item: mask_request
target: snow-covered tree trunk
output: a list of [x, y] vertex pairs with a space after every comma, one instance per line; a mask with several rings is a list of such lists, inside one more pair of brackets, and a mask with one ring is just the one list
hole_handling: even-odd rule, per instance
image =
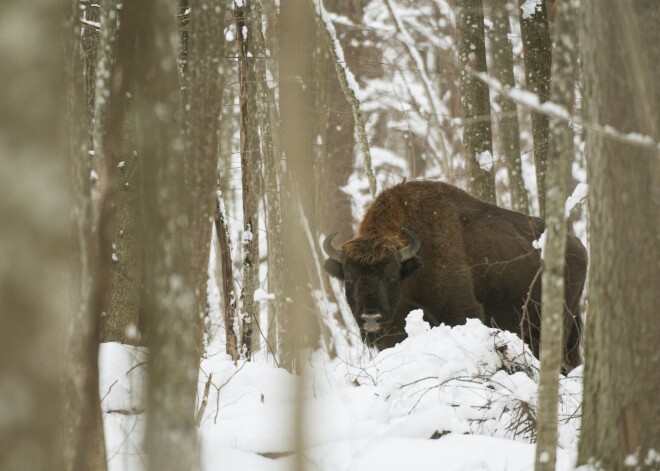
[[585, 88], [586, 121], [606, 126], [624, 133], [634, 133], [640, 145], [642, 136], [655, 143], [655, 150], [614, 139], [606, 129], [604, 135], [588, 132], [587, 159], [590, 187], [590, 242], [589, 309], [585, 329], [585, 371], [583, 416], [579, 449], [579, 464], [598, 463], [603, 470], [657, 470], [660, 466], [660, 402], [658, 396], [660, 373], [658, 306], [658, 281], [660, 277], [660, 153], [657, 146], [660, 141], [660, 56], [660, 11], [656, 0], [638, 0], [626, 3], [614, 0], [588, 0], [583, 2], [583, 28], [581, 32]]
[[[553, 117], [551, 124], [550, 146], [548, 155], [546, 209], [546, 234], [543, 265], [542, 296], [542, 306], [540, 358], [541, 363], [538, 402], [536, 458], [535, 471], [555, 471], [556, 463], [559, 376], [562, 367], [564, 335], [564, 267], [567, 226], [564, 206], [567, 196], [570, 173], [573, 134], [568, 122]], [[558, 8], [558, 21], [555, 27], [555, 46], [552, 72], [551, 101], [571, 112], [574, 106], [575, 78], [577, 74], [577, 44], [576, 23], [577, 13], [573, 0], [561, 1]]]
[[[495, 100], [500, 107], [499, 126], [502, 147], [508, 175], [512, 209], [528, 214], [529, 210], [528, 194], [524, 183], [522, 171], [520, 143], [520, 134], [517, 107], [513, 101], [502, 94], [497, 94]], [[503, 85], [510, 88], [515, 88], [512, 44], [509, 38], [511, 33], [510, 22], [510, 7], [516, 8], [514, 0], [486, 0], [486, 6], [493, 24], [492, 41], [492, 55], [493, 59], [492, 74]]]
[[459, 38], [459, 55], [461, 66], [461, 99], [463, 114], [463, 147], [469, 175], [469, 190], [474, 196], [491, 203], [496, 202], [492, 149], [491, 116], [488, 86], [474, 76], [474, 72], [487, 72], [484, 32], [484, 18], [482, 0], [456, 0], [457, 11], [457, 30]]
[[[0, 21], [0, 28], [6, 32], [0, 48], [0, 82], [6, 90], [0, 97], [0, 178], [3, 196], [0, 200], [0, 305], [0, 470], [61, 471], [65, 469], [62, 454], [63, 409], [64, 405], [61, 376], [66, 368], [63, 357], [64, 327], [79, 301], [71, 287], [70, 274], [75, 256], [71, 209], [73, 205], [68, 159], [65, 151], [63, 120], [66, 92], [63, 79], [62, 16], [68, 2], [25, 1], [4, 6]], [[29, 40], [20, 32], [29, 32]]]
[[[538, 95], [540, 103], [548, 100], [550, 89], [552, 50], [548, 21], [548, 16], [545, 1], [541, 0], [534, 2], [527, 0], [518, 0], [521, 7], [525, 4], [532, 4], [533, 12], [526, 8], [520, 8], [520, 25], [523, 44], [523, 53], [525, 69], [526, 86], [527, 90]], [[547, 192], [545, 183], [546, 175], [549, 134], [549, 119], [547, 115], [532, 111], [531, 115], [535, 166], [540, 217], [545, 217], [545, 200]]]
[[195, 406], [201, 342], [198, 279], [191, 275], [195, 251], [190, 231], [196, 219], [187, 211], [196, 204], [204, 205], [204, 201], [192, 201], [192, 189], [187, 187], [182, 176], [187, 175], [184, 143], [180, 125], [181, 106], [177, 59], [178, 40], [174, 22], [174, 5], [163, 0], [124, 3], [124, 19], [122, 29], [140, 26], [136, 48], [139, 66], [137, 71], [136, 110], [137, 122], [140, 133], [140, 153], [144, 167], [142, 178], [145, 266], [145, 313], [147, 320], [147, 344], [149, 348], [147, 399], [148, 409], [145, 436], [148, 470], [199, 470], [199, 453], [195, 417]]

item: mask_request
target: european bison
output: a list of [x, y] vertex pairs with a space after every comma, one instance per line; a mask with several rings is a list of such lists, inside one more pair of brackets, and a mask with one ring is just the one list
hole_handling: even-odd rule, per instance
[[[346, 297], [361, 330], [364, 340], [380, 349], [391, 347], [406, 337], [404, 330], [405, 317], [412, 310], [420, 308], [424, 310], [424, 318], [432, 325], [446, 324], [452, 326], [465, 323], [466, 318], [478, 318], [488, 325], [519, 333], [538, 357], [541, 289], [539, 251], [531, 245], [544, 231], [544, 220], [488, 204], [449, 184], [429, 181], [406, 181], [380, 194], [369, 208], [359, 227], [358, 235], [338, 249], [331, 244], [336, 233], [328, 236], [324, 242], [324, 250], [330, 258], [325, 263], [325, 268], [331, 275], [344, 281]], [[576, 236], [567, 235], [565, 274], [566, 278], [564, 331], [565, 335], [564, 367], [570, 369], [580, 364], [579, 346], [582, 327], [579, 305], [587, 271], [587, 256], [585, 248]]]

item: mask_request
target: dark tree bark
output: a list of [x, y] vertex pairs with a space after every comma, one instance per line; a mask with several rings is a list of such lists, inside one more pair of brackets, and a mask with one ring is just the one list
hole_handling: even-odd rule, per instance
[[30, 41], [21, 34], [6, 34], [0, 49], [0, 81], [9, 92], [0, 95], [0, 183], [3, 193], [0, 203], [0, 216], [3, 225], [0, 235], [0, 405], [0, 469], [10, 471], [64, 471], [61, 436], [64, 406], [61, 379], [65, 365], [63, 360], [64, 326], [79, 300], [71, 297], [71, 260], [75, 257], [71, 213], [73, 202], [67, 157], [64, 142], [63, 114], [66, 92], [63, 79], [62, 20], [68, 2], [23, 1], [5, 6], [0, 22], [3, 31], [29, 31]]
[[[563, 355], [563, 345], [569, 332], [564, 332], [564, 296], [566, 282], [564, 275], [567, 224], [564, 207], [567, 196], [573, 147], [573, 134], [568, 122], [553, 118], [551, 124], [550, 148], [548, 155], [546, 209], [546, 238], [543, 261], [541, 338], [540, 357], [541, 362], [538, 399], [537, 436], [535, 470], [540, 471], [544, 470], [551, 471], [556, 469], [558, 388]], [[576, 26], [577, 12], [570, 2], [560, 2], [558, 20], [555, 26], [555, 45], [552, 75], [551, 101], [571, 112], [574, 106], [575, 78], [577, 74], [577, 34]]]
[[[525, 69], [526, 84], [527, 90], [538, 95], [540, 103], [548, 100], [550, 91], [552, 51], [548, 22], [548, 16], [545, 1], [541, 1], [538, 8], [533, 14], [526, 18], [522, 10], [520, 12], [520, 21]], [[549, 135], [549, 116], [536, 112], [531, 112], [534, 156], [536, 171], [537, 188], [540, 216], [545, 217], [546, 178], [547, 158]], [[525, 0], [519, 0], [519, 5], [523, 4]]]
[[241, 307], [241, 336], [240, 347], [247, 358], [251, 358], [255, 343], [258, 343], [259, 336], [258, 325], [258, 305], [254, 300], [254, 293], [258, 285], [258, 268], [259, 264], [258, 243], [259, 238], [258, 223], [258, 189], [255, 183], [255, 175], [259, 170], [258, 159], [260, 155], [257, 134], [258, 132], [255, 109], [251, 104], [254, 94], [254, 71], [249, 56], [248, 38], [244, 33], [247, 29], [248, 6], [239, 6], [235, 4], [234, 13], [236, 23], [237, 41], [239, 92], [239, 118], [243, 208], [243, 232], [242, 243], [243, 249]]
[[[525, 186], [522, 171], [520, 145], [520, 134], [517, 107], [514, 101], [499, 93], [495, 99], [500, 108], [499, 126], [503, 151], [508, 175], [512, 209], [527, 214], [529, 213], [529, 203], [527, 190]], [[502, 85], [511, 88], [515, 87], [512, 44], [509, 39], [510, 31], [510, 7], [516, 8], [514, 1], [504, 0], [487, 0], [486, 5], [490, 11], [490, 16], [493, 26], [492, 40], [493, 60], [492, 70], [493, 74]]]
[[[142, 262], [139, 232], [139, 168], [135, 141], [135, 120], [128, 110], [130, 101], [127, 81], [123, 79], [132, 60], [133, 48], [124, 48], [122, 57], [117, 57], [117, 20], [122, 10], [117, 8], [119, 3], [114, 0], [100, 5], [100, 18], [101, 30], [98, 45], [93, 125], [92, 134], [96, 158], [105, 162], [112, 208], [107, 223], [112, 234], [109, 301], [101, 316], [100, 337], [102, 342], [113, 341], [127, 343], [140, 343], [138, 331], [140, 304], [140, 285], [142, 273]], [[111, 151], [114, 155], [107, 155], [106, 148]], [[106, 142], [107, 135], [114, 142]], [[134, 41], [134, 36], [127, 41]]]
[[[657, 452], [660, 448], [660, 404], [657, 391], [660, 384], [660, 357], [657, 352], [660, 327], [657, 318], [657, 289], [660, 278], [660, 154], [658, 150], [619, 142], [609, 137], [588, 133], [587, 159], [590, 185], [590, 242], [589, 311], [586, 324], [585, 357], [584, 409], [578, 463], [594, 462], [604, 469], [616, 471], [626, 469], [657, 470], [660, 465]], [[582, 40], [585, 87], [586, 121], [606, 125], [624, 133], [637, 133], [648, 136], [657, 144], [660, 140], [660, 48], [660, 8], [655, 0], [637, 0], [625, 3], [614, 0], [589, 0], [584, 2]], [[625, 460], [636, 463], [631, 466], [624, 464]]]
[[486, 202], [496, 203], [494, 179], [490, 106], [488, 86], [475, 76], [474, 72], [487, 73], [484, 32], [484, 18], [482, 0], [457, 0], [456, 4], [458, 8], [457, 27], [460, 41], [459, 52], [461, 67], [461, 98], [464, 125], [463, 142], [465, 157], [470, 178], [469, 189], [472, 194]]
[[195, 318], [201, 337], [203, 327], [203, 321], [207, 306], [207, 273], [209, 260], [212, 225], [216, 212], [216, 171], [218, 163], [219, 121], [222, 105], [222, 84], [228, 74], [225, 65], [225, 39], [224, 32], [227, 9], [225, 2], [218, 0], [189, 0], [190, 10], [189, 36], [187, 44], [188, 92], [186, 147], [186, 157], [184, 165], [186, 186], [190, 193], [186, 200], [186, 212], [190, 220], [191, 254], [190, 275], [196, 295]]
[[147, 394], [148, 409], [145, 446], [148, 457], [148, 468], [154, 470], [199, 470], [199, 456], [195, 417], [195, 405], [200, 352], [200, 319], [198, 279], [192, 275], [197, 250], [193, 245], [198, 234], [191, 231], [198, 218], [188, 210], [196, 204], [205, 205], [205, 201], [192, 201], [192, 192], [181, 176], [191, 176], [188, 159], [184, 159], [185, 147], [180, 125], [181, 105], [178, 78], [174, 5], [163, 0], [126, 3], [122, 28], [130, 29], [139, 25], [138, 43], [136, 47], [137, 61], [141, 66], [136, 72], [136, 114], [140, 138], [140, 154], [146, 170], [142, 172], [143, 228], [145, 259], [145, 316], [147, 320], [147, 344], [150, 349]]
[[238, 321], [236, 317], [236, 295], [234, 285], [233, 266], [232, 255], [224, 202], [222, 197], [219, 193], [216, 200], [217, 208], [216, 206], [215, 226], [218, 243], [218, 248], [220, 267], [220, 271], [222, 282], [221, 289], [223, 296], [223, 308], [226, 339], [226, 351], [235, 363], [239, 359], [238, 340]]

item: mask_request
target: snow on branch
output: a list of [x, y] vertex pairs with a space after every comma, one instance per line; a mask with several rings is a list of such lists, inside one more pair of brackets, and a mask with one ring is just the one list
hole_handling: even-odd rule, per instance
[[656, 142], [651, 136], [638, 133], [625, 133], [614, 128], [608, 125], [602, 125], [585, 121], [579, 116], [571, 116], [571, 113], [564, 107], [555, 103], [548, 101], [541, 103], [537, 94], [518, 88], [510, 88], [503, 85], [496, 79], [484, 73], [472, 71], [474, 75], [485, 83], [493, 90], [505, 96], [518, 104], [531, 109], [534, 111], [562, 121], [572, 121], [574, 125], [580, 126], [602, 136], [607, 137], [619, 142], [636, 146], [655, 151], [660, 153], [660, 143]]
[[375, 197], [377, 190], [377, 186], [368, 141], [360, 107], [360, 103], [357, 97], [359, 92], [359, 86], [354, 76], [347, 67], [342, 47], [337, 37], [336, 32], [327, 12], [323, 6], [320, 0], [312, 0], [316, 13], [316, 18], [320, 29], [325, 32], [325, 37], [331, 57], [332, 57], [341, 87], [347, 100], [350, 104], [353, 112], [357, 137], [363, 157], [363, 165], [368, 178], [370, 191], [371, 195]]
[[441, 147], [440, 152], [443, 157], [440, 162], [444, 166], [443, 171], [444, 175], [449, 175], [450, 171], [449, 153], [442, 132], [442, 128], [438, 119], [442, 106], [437, 103], [437, 94], [433, 92], [431, 81], [426, 73], [424, 61], [415, 46], [415, 41], [408, 33], [401, 19], [397, 16], [390, 0], [385, 0], [384, 4], [388, 11], [397, 31], [399, 40], [410, 57], [414, 65], [414, 72], [419, 82], [421, 83], [428, 102], [430, 116], [437, 131], [437, 140]]

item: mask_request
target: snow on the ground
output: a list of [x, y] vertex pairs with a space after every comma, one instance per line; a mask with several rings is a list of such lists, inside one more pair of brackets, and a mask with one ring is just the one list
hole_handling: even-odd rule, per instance
[[[296, 389], [302, 383], [305, 424], [305, 458], [311, 470], [512, 470], [533, 469], [534, 452], [532, 440], [537, 391], [536, 376], [538, 364], [517, 336], [485, 327], [475, 319], [462, 326], [429, 328], [418, 310], [409, 315], [406, 329], [410, 337], [393, 348], [378, 353], [363, 347], [347, 350], [331, 360], [324, 351], [307, 352], [307, 368], [302, 379], [257, 356], [256, 361], [233, 364], [222, 352], [202, 361], [199, 389], [200, 398], [208, 378], [212, 374], [208, 401], [199, 430], [204, 469], [286, 470], [291, 468], [295, 437], [292, 428]], [[101, 388], [111, 471], [143, 470], [145, 458], [138, 449], [144, 429], [144, 366], [134, 367], [144, 361], [144, 351], [116, 344], [104, 344], [101, 351]], [[558, 470], [571, 470], [574, 466], [581, 395], [581, 368], [561, 380]]]

